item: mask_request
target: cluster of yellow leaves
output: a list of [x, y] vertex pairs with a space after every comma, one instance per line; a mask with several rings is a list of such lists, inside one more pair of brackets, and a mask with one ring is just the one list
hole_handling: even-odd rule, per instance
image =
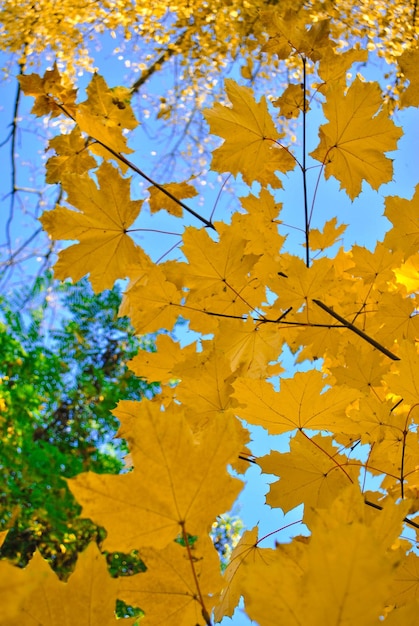
[[[113, 621], [110, 599], [121, 598], [143, 609], [145, 625], [210, 625], [232, 613], [242, 595], [248, 615], [260, 625], [331, 625], [415, 624], [418, 604], [419, 561], [409, 542], [400, 538], [404, 523], [418, 530], [419, 446], [417, 437], [419, 384], [417, 269], [419, 265], [418, 199], [386, 198], [386, 215], [393, 226], [373, 252], [356, 245], [347, 251], [334, 245], [345, 229], [334, 219], [312, 235], [306, 221], [307, 260], [281, 250], [285, 239], [278, 231], [281, 207], [272, 193], [292, 167], [299, 167], [304, 181], [307, 171], [284, 143], [264, 99], [256, 103], [251, 90], [228, 80], [226, 87], [231, 106], [218, 105], [205, 113], [213, 131], [224, 141], [214, 153], [213, 168], [261, 184], [259, 195], [248, 195], [228, 225], [189, 211], [208, 228], [187, 226], [182, 235], [182, 260], [154, 264], [133, 240], [129, 231], [140, 212], [141, 201], [131, 200], [127, 167], [139, 172], [122, 154], [128, 152], [122, 130], [136, 126], [128, 104], [96, 75], [88, 90], [89, 99], [70, 112], [62, 99], [61, 80], [51, 85], [50, 76], [21, 78], [22, 88], [54, 115], [58, 109], [75, 121], [71, 135], [51, 141], [58, 154], [47, 163], [47, 175], [61, 182], [70, 207], [59, 206], [44, 215], [41, 222], [53, 238], [79, 241], [61, 252], [56, 267], [58, 277], [76, 280], [88, 272], [96, 291], [111, 286], [116, 278], [130, 278], [120, 313], [129, 314], [138, 334], [173, 328], [180, 315], [202, 339], [183, 348], [167, 334], [157, 338], [157, 353], [141, 353], [130, 363], [135, 374], [161, 383], [161, 393], [152, 400], [121, 402], [114, 412], [122, 424], [118, 434], [129, 442], [131, 470], [119, 476], [83, 473], [68, 482], [85, 515], [107, 529], [106, 550], [139, 550], [148, 571], [120, 581], [107, 581], [99, 553], [91, 546], [66, 584], [54, 579], [37, 556], [20, 576], [35, 581], [20, 605], [29, 623], [49, 624], [56, 605], [96, 607], [96, 578], [110, 587], [98, 624]], [[306, 25], [271, 15], [270, 48], [282, 57], [293, 54], [317, 76], [327, 123], [319, 128], [320, 141], [312, 156], [352, 199], [360, 193], [363, 180], [375, 189], [392, 178], [392, 162], [385, 153], [395, 151], [401, 131], [388, 116], [378, 84], [355, 80], [348, 86], [346, 72], [360, 51], [348, 55], [337, 52], [326, 23]], [[223, 577], [208, 534], [215, 517], [231, 507], [243, 484], [230, 472], [245, 473], [249, 438], [245, 424], [261, 425], [271, 434], [290, 433], [289, 452], [273, 451], [258, 461], [263, 472], [277, 476], [266, 499], [269, 505], [286, 512], [304, 504], [303, 521], [311, 534], [272, 549], [260, 548], [255, 529], [244, 534]], [[164, 209], [181, 218], [176, 197], [192, 198], [192, 186], [172, 183], [149, 193], [152, 212]], [[281, 357], [285, 346], [308, 362], [306, 371], [282, 377]], [[363, 493], [368, 475], [382, 478], [375, 492]], [[295, 108], [306, 117], [305, 93]], [[417, 86], [413, 78], [409, 97], [415, 102]], [[364, 444], [364, 453], [355, 457], [357, 444]], [[329, 252], [311, 259], [310, 250]]]

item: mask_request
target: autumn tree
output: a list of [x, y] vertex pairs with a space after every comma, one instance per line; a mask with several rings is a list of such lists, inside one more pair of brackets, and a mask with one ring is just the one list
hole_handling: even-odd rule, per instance
[[[208, 162], [215, 139], [208, 134], [201, 110], [225, 99], [223, 76], [241, 76], [244, 82], [254, 90], [255, 96], [280, 94], [292, 82], [285, 94], [286, 104], [276, 122], [279, 128], [296, 137], [292, 111], [295, 101], [299, 102], [303, 71], [298, 55], [289, 55], [287, 47], [278, 52], [266, 44], [266, 26], [258, 14], [268, 6], [278, 6], [275, 2], [238, 0], [182, 1], [168, 7], [155, 0], [146, 3], [136, 0], [104, 0], [87, 4], [64, 0], [25, 0], [17, 4], [12, 0], [4, 0], [0, 10], [0, 51], [4, 78], [16, 86], [16, 74], [33, 71], [44, 72], [55, 60], [61, 73], [84, 85], [82, 74], [97, 69], [102, 73], [108, 63], [96, 51], [102, 47], [108, 56], [119, 59], [118, 76], [125, 74], [123, 83], [131, 95], [131, 104], [143, 130], [143, 138], [152, 136], [153, 165], [147, 160], [147, 173], [160, 183], [181, 182], [193, 175], [197, 182], [209, 184]], [[45, 208], [52, 208], [60, 199], [60, 190], [45, 184], [42, 157], [26, 161], [21, 155], [29, 152], [35, 157], [33, 135], [37, 135], [41, 154], [53, 132], [42, 123], [27, 119], [25, 102], [18, 83], [15, 93], [4, 95], [4, 110], [9, 124], [0, 137], [0, 156], [11, 165], [4, 173], [2, 200], [5, 221], [2, 225], [0, 244], [0, 277], [6, 285], [28, 281], [28, 273], [36, 274], [32, 258], [43, 259], [43, 270], [50, 267], [54, 243], [45, 238], [36, 220]], [[418, 26], [416, 2], [364, 0], [355, 4], [350, 0], [312, 2], [281, 0], [281, 16], [296, 10], [305, 16], [304, 21], [317, 23], [329, 17], [330, 37], [346, 51], [360, 44], [375, 55], [375, 71], [382, 76], [386, 98], [393, 104], [405, 87], [404, 65], [400, 61], [401, 53], [415, 47]], [[57, 182], [51, 169], [46, 183]], [[365, 68], [361, 61], [356, 68], [361, 74]], [[60, 156], [65, 157], [68, 149], [62, 145]], [[306, 64], [305, 70], [311, 73], [311, 64]]]
[[[185, 345], [168, 334], [158, 335], [155, 353], [140, 352], [130, 363], [133, 373], [160, 383], [161, 392], [151, 399], [120, 401], [113, 414], [119, 421], [118, 435], [129, 443], [131, 470], [119, 476], [86, 471], [66, 481], [82, 510], [81, 516], [107, 530], [101, 549], [92, 543], [81, 556], [68, 582], [60, 581], [38, 554], [23, 571], [1, 562], [7, 626], [23, 623], [113, 624], [116, 599], [143, 610], [145, 625], [208, 626], [232, 614], [242, 596], [247, 615], [259, 625], [416, 624], [418, 605], [418, 559], [416, 551], [418, 470], [417, 412], [418, 402], [417, 300], [419, 256], [418, 197], [386, 196], [384, 210], [390, 228], [372, 249], [346, 242], [338, 214], [315, 229], [318, 189], [334, 180], [352, 201], [368, 187], [377, 192], [393, 178], [393, 159], [403, 132], [390, 113], [418, 107], [416, 5], [389, 5], [393, 20], [370, 40], [346, 50], [339, 44], [342, 24], [370, 23], [373, 15], [389, 15], [373, 2], [370, 13], [339, 4], [327, 18], [314, 8], [296, 11], [273, 5], [263, 8], [249, 31], [239, 33], [251, 42], [257, 31], [263, 41], [262, 71], [269, 72], [271, 58], [283, 68], [292, 68], [289, 83], [272, 98], [272, 91], [259, 98], [251, 87], [231, 78], [224, 81], [227, 103], [218, 102], [203, 112], [211, 133], [220, 139], [212, 153], [211, 170], [239, 179], [249, 190], [231, 216], [220, 215], [217, 205], [199, 206], [193, 180], [159, 184], [137, 165], [128, 143], [137, 126], [128, 89], [110, 86], [96, 73], [82, 96], [55, 65], [42, 74], [23, 74], [19, 79], [22, 92], [34, 98], [33, 115], [66, 121], [67, 129], [49, 142], [54, 154], [46, 164], [46, 178], [61, 185], [62, 198], [55, 208], [44, 213], [40, 221], [51, 238], [66, 241], [53, 268], [56, 278], [76, 281], [87, 274], [95, 293], [112, 287], [117, 279], [129, 278], [119, 314], [128, 315], [138, 336], [164, 329], [171, 332], [180, 317], [199, 338]], [[267, 496], [267, 505], [286, 513], [303, 504], [302, 518], [291, 537], [275, 527], [276, 547], [266, 547], [256, 528], [245, 531], [224, 572], [209, 534], [216, 517], [231, 508], [239, 495], [249, 463], [257, 463], [264, 474], [276, 476]], [[180, 246], [170, 258], [154, 259], [140, 246], [146, 202], [156, 220], [164, 209], [178, 225]], [[396, 100], [389, 105], [387, 87], [356, 74], [355, 63], [367, 64], [371, 46], [393, 56], [398, 68]], [[293, 209], [301, 215], [303, 255], [287, 248], [289, 225], [282, 221], [282, 201], [287, 195], [287, 174], [298, 172], [303, 198]], [[147, 571], [112, 579], [101, 551], [109, 552], [138, 550]], [[248, 427], [256, 424], [289, 440], [289, 449], [253, 458]], [[318, 129], [318, 145], [310, 152], [306, 140], [316, 102], [320, 102], [325, 120]], [[294, 146], [283, 128], [282, 119], [295, 118], [300, 141]], [[385, 44], [399, 26], [411, 35], [397, 49]], [[141, 198], [133, 190], [133, 176], [148, 180], [148, 194]], [[287, 350], [296, 356], [297, 371], [283, 371]], [[358, 33], [347, 30], [348, 41]]]

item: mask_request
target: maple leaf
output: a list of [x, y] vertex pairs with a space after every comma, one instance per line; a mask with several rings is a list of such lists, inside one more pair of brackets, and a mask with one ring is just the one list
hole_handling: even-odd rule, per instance
[[323, 250], [334, 245], [340, 236], [345, 232], [347, 225], [343, 224], [337, 225], [337, 218], [335, 217], [326, 222], [322, 230], [314, 229], [314, 228], [310, 230], [310, 237], [309, 241], [310, 249], [314, 251], [317, 250]]
[[397, 146], [397, 140], [402, 136], [402, 130], [394, 124], [382, 108], [381, 91], [377, 83], [364, 83], [357, 77], [345, 94], [341, 85], [329, 86], [328, 97], [323, 107], [325, 117], [330, 121], [319, 128], [320, 144], [311, 154], [312, 157], [324, 164], [326, 179], [332, 175], [336, 178], [352, 200], [361, 192], [362, 181], [366, 180], [373, 189], [378, 189], [381, 184], [391, 181], [393, 172], [392, 161], [383, 154], [395, 150]]
[[419, 256], [412, 256], [407, 259], [406, 262], [401, 264], [399, 268], [394, 268], [394, 272], [397, 282], [405, 287], [408, 294], [417, 293], [419, 290]]
[[[101, 626], [116, 625], [115, 607], [120, 585], [119, 579], [111, 578], [109, 574], [105, 558], [101, 555], [96, 545], [92, 543], [79, 557], [76, 569], [67, 582], [60, 581], [46, 561], [36, 552], [30, 563], [24, 571], [25, 579], [25, 584], [29, 584], [30, 592], [24, 599], [20, 607], [19, 614], [14, 618], [2, 622], [2, 626], [37, 626], [55, 626], [59, 624], [63, 626]], [[126, 624], [133, 624], [132, 618]]]
[[396, 196], [387, 197], [385, 201], [385, 208], [384, 215], [393, 223], [393, 228], [386, 233], [383, 244], [393, 251], [402, 251], [405, 260], [419, 251], [419, 223], [418, 219], [419, 203], [419, 184], [415, 189], [415, 194], [411, 200], [404, 199]]
[[335, 272], [333, 261], [328, 258], [316, 259], [308, 269], [301, 257], [282, 255], [283, 265], [280, 272], [276, 273], [269, 282], [269, 288], [279, 296], [274, 303], [271, 310], [267, 312], [267, 318], [274, 319], [279, 316], [280, 312], [292, 307], [293, 311], [299, 311], [304, 305], [306, 318], [310, 320], [311, 311], [314, 307], [312, 300], [316, 298], [322, 298], [327, 293], [334, 282]]
[[234, 395], [240, 404], [236, 411], [242, 418], [251, 423], [264, 426], [270, 434], [280, 434], [301, 428], [314, 429], [330, 429], [337, 419], [339, 414], [359, 395], [356, 391], [337, 387], [324, 391], [326, 381], [323, 377], [322, 373], [316, 370], [312, 370], [305, 372], [299, 372], [291, 379], [281, 379], [280, 392], [275, 391], [271, 384], [263, 380], [251, 380], [239, 377], [234, 384]]
[[[400, 293], [384, 293], [380, 302], [380, 314], [384, 321], [382, 327], [376, 331], [375, 337], [378, 341], [389, 342], [389, 338], [400, 343], [403, 339], [407, 339], [413, 342], [419, 338], [419, 321], [417, 301], [415, 299], [403, 297]], [[401, 275], [395, 270], [398, 281], [402, 281]], [[414, 281], [418, 280], [419, 275], [417, 273]]]
[[186, 547], [173, 542], [160, 551], [153, 548], [145, 548], [139, 553], [146, 566], [147, 571], [138, 575], [124, 578], [121, 582], [120, 598], [131, 605], [141, 607], [145, 614], [141, 621], [145, 625], [189, 626], [202, 622], [202, 603], [209, 616], [222, 585], [219, 558], [210, 537], [201, 537], [187, 551]]
[[235, 231], [228, 228], [223, 224], [217, 225], [220, 236], [219, 242], [213, 241], [206, 231], [190, 227], [184, 231], [182, 250], [189, 263], [182, 266], [182, 284], [189, 288], [186, 305], [201, 311], [208, 311], [212, 314], [216, 313], [240, 316], [257, 307], [265, 298], [265, 288], [261, 281], [251, 277], [252, 268], [259, 257], [254, 254], [245, 254], [246, 240], [239, 236]]
[[382, 380], [383, 376], [389, 371], [389, 360], [381, 353], [377, 351], [372, 351], [368, 348], [363, 350], [349, 342], [345, 348], [344, 365], [334, 366], [330, 367], [329, 370], [337, 384], [343, 386], [351, 387], [367, 394], [372, 393], [379, 396], [380, 389], [383, 385]]
[[138, 333], [148, 333], [157, 331], [163, 328], [169, 329], [173, 327], [180, 314], [180, 306], [182, 298], [182, 294], [173, 283], [167, 280], [160, 266], [153, 266], [152, 262], [147, 259], [137, 263], [137, 268], [141, 268], [139, 274], [126, 291], [120, 308], [119, 315], [124, 316], [129, 316], [133, 325]]
[[[148, 200], [150, 207], [151, 214], [161, 210], [165, 210], [170, 214], [179, 217], [183, 216], [183, 208], [176, 202], [163, 193], [161, 190], [154, 186], [147, 189], [151, 197]], [[183, 199], [195, 197], [198, 193], [193, 186], [184, 182], [182, 183], [170, 183], [160, 186], [178, 199]]]
[[97, 166], [95, 159], [88, 153], [86, 141], [81, 135], [79, 130], [76, 126], [69, 134], [56, 136], [49, 143], [49, 148], [55, 149], [57, 156], [52, 157], [47, 161], [46, 168], [46, 182], [51, 184], [61, 181], [63, 174], [67, 172], [79, 175]]
[[70, 276], [75, 282], [89, 272], [92, 286], [96, 292], [112, 287], [116, 279], [127, 275], [127, 266], [139, 259], [141, 252], [126, 232], [139, 214], [142, 201], [130, 201], [130, 179], [123, 179], [115, 168], [107, 163], [103, 163], [97, 173], [99, 189], [88, 175], [65, 174], [62, 181], [63, 187], [67, 193], [68, 202], [78, 209], [77, 211], [57, 206], [53, 211], [45, 212], [40, 221], [51, 237], [68, 240], [78, 240], [79, 242], [60, 252], [54, 271], [57, 278], [64, 279]]
[[332, 446], [333, 438], [317, 435], [309, 438], [298, 432], [290, 441], [290, 451], [286, 453], [273, 452], [257, 460], [264, 474], [273, 474], [280, 477], [279, 481], [272, 483], [265, 501], [272, 507], [280, 507], [285, 513], [303, 503], [306, 507], [315, 507], [327, 508], [349, 483], [357, 481], [359, 470], [356, 465], [348, 466], [347, 457], [338, 453], [337, 448]]
[[263, 626], [276, 626], [280, 624], [286, 624], [290, 626], [300, 626], [305, 623], [314, 623], [310, 620], [306, 622], [302, 615], [302, 607], [304, 602], [303, 579], [305, 552], [305, 544], [295, 539], [288, 545], [278, 546], [276, 550], [265, 548], [255, 549], [251, 555], [252, 559], [246, 557], [240, 569], [240, 591], [244, 598], [246, 612], [250, 619]]
[[[282, 349], [284, 338], [275, 326], [256, 322], [249, 318], [245, 320], [223, 320], [219, 322], [218, 331], [217, 345], [229, 360], [232, 371], [236, 373], [245, 372], [246, 377], [255, 378], [265, 377], [269, 362], [279, 359]], [[275, 366], [271, 366], [270, 373], [277, 375], [284, 370], [279, 363]]]
[[2, 625], [7, 626], [16, 622], [21, 616], [21, 607], [30, 593], [36, 583], [35, 579], [30, 580], [25, 571], [17, 567], [6, 561], [0, 561], [0, 593], [2, 601], [1, 613], [2, 617], [1, 621]]
[[405, 91], [404, 90], [401, 96], [401, 107], [419, 106], [419, 80], [417, 70], [419, 59], [419, 48], [405, 50], [398, 60], [399, 65], [402, 72], [409, 81], [409, 85]]
[[276, 53], [280, 59], [286, 59], [292, 54], [297, 53], [308, 57], [315, 61], [320, 60], [324, 48], [331, 47], [333, 43], [329, 36], [329, 19], [323, 19], [318, 21], [307, 28], [307, 23], [310, 19], [305, 11], [301, 11], [294, 9], [289, 9], [284, 12], [273, 9], [261, 12], [261, 17], [265, 25], [270, 36], [268, 42], [264, 45], [263, 50], [267, 52]]
[[214, 614], [216, 621], [221, 621], [222, 617], [227, 616], [231, 617], [239, 601], [242, 594], [241, 582], [242, 584], [241, 568], [248, 558], [252, 564], [260, 558], [266, 563], [271, 560], [269, 557], [274, 555], [274, 551], [270, 549], [261, 550], [257, 545], [258, 539], [258, 527], [252, 529], [244, 532], [239, 542], [233, 551], [229, 562], [223, 576], [224, 582], [224, 586], [218, 604], [215, 609]]
[[196, 429], [198, 424], [209, 423], [213, 416], [218, 413], [226, 414], [234, 404], [231, 382], [235, 378], [229, 361], [213, 342], [213, 350], [206, 354], [204, 359], [198, 360], [196, 354], [190, 354], [190, 358], [186, 359], [175, 368], [175, 374], [181, 380], [176, 389], [176, 398], [186, 407], [192, 407], [190, 422]]
[[[156, 351], [151, 353], [149, 350], [142, 349], [127, 363], [128, 367], [139, 377], [145, 378], [150, 382], [158, 382], [165, 385], [175, 378], [173, 371], [176, 364], [184, 359], [184, 354], [179, 343], [174, 341], [169, 335], [163, 334], [159, 334], [156, 339], [155, 343]], [[161, 354], [165, 355], [164, 363], [161, 358]]]
[[240, 230], [243, 238], [247, 240], [245, 250], [246, 254], [252, 254], [262, 255], [260, 261], [268, 257], [268, 263], [272, 263], [279, 259], [281, 249], [285, 241], [285, 237], [279, 234], [278, 227], [281, 223], [278, 216], [282, 208], [282, 204], [276, 202], [274, 197], [268, 190], [263, 188], [258, 196], [251, 194], [240, 199], [243, 208], [246, 210], [246, 214], [237, 213], [233, 214], [232, 219], [231, 227], [236, 230]]
[[392, 365], [391, 372], [383, 376], [384, 379], [392, 393], [401, 397], [407, 403], [416, 406], [419, 398], [419, 356], [416, 344], [405, 340], [400, 343], [399, 354], [401, 361]]
[[[232, 108], [216, 103], [213, 109], [206, 109], [204, 113], [213, 134], [220, 136], [224, 139], [224, 144], [213, 152], [212, 163], [212, 169], [221, 172], [230, 172], [235, 176], [240, 173], [246, 183], [250, 185], [256, 180], [263, 184], [270, 183], [274, 186], [278, 186], [279, 181], [274, 171], [287, 172], [295, 167], [295, 160], [286, 149], [278, 146], [278, 141], [281, 137], [274, 124], [268, 110], [264, 96], [259, 103], [255, 102], [252, 90], [246, 87], [240, 86], [231, 79], [226, 79], [225, 84], [228, 97], [232, 104]], [[263, 181], [259, 176], [263, 172]]]
[[55, 63], [52, 70], [47, 70], [42, 78], [36, 74], [17, 76], [23, 92], [27, 95], [35, 97], [35, 102], [33, 107], [31, 113], [39, 117], [45, 115], [51, 114], [52, 118], [60, 116], [67, 112], [73, 117], [76, 109], [75, 101], [78, 90], [64, 84], [58, 68]]
[[205, 534], [216, 515], [228, 510], [241, 489], [243, 483], [227, 474], [226, 465], [239, 455], [242, 447], [242, 439], [233, 422], [216, 415], [206, 429], [193, 436], [181, 409], [171, 405], [164, 413], [158, 404], [143, 400], [140, 404], [132, 401], [120, 402], [115, 412], [122, 425], [118, 435], [128, 440], [134, 465], [134, 471], [124, 475], [100, 475], [88, 472], [68, 481], [71, 490], [83, 509], [83, 516], [89, 517], [105, 527], [108, 533], [104, 546], [109, 550], [129, 551], [142, 546], [153, 546], [159, 549], [164, 547], [184, 529], [190, 534]]
[[402, 556], [402, 561], [399, 566], [393, 582], [391, 595], [392, 601], [396, 601], [396, 606], [400, 607], [417, 598], [419, 599], [419, 561], [416, 554], [411, 553]]
[[107, 146], [116, 152], [129, 153], [134, 151], [127, 147], [126, 140], [123, 134], [123, 129], [133, 130], [138, 124], [129, 102], [129, 89], [123, 92], [110, 89], [102, 76], [95, 74], [87, 88], [88, 100], [78, 105], [75, 118], [80, 129], [104, 145], [92, 144], [89, 147], [92, 151], [106, 159], [110, 158], [110, 152], [103, 146]]
[[349, 50], [342, 52], [338, 52], [333, 48], [328, 48], [323, 51], [322, 57], [319, 63], [318, 73], [323, 82], [317, 87], [320, 92], [327, 94], [328, 85], [335, 85], [340, 82], [344, 88], [346, 85], [346, 79], [349, 68], [356, 62], [366, 62], [368, 58], [368, 54], [367, 50], [361, 49], [358, 45]]
[[290, 119], [297, 118], [302, 111], [308, 112], [310, 108], [308, 101], [304, 99], [304, 94], [303, 85], [299, 84], [289, 84], [280, 97], [277, 98], [272, 104], [280, 109], [280, 115]]
[[[403, 518], [407, 509], [403, 506], [394, 511], [394, 507], [390, 507], [389, 515], [385, 514], [385, 525], [381, 519], [377, 519], [377, 513], [366, 511], [364, 500], [358, 485], [354, 483], [341, 492], [329, 508], [314, 510], [310, 525], [313, 534], [307, 548], [307, 571], [313, 572], [313, 576], [306, 577], [303, 593], [306, 615], [312, 624], [332, 626], [338, 623], [343, 625], [360, 624], [367, 626], [373, 624], [379, 626], [398, 562], [398, 555], [391, 547], [401, 530]], [[367, 573], [367, 580], [374, 580], [374, 590], [361, 582]]]

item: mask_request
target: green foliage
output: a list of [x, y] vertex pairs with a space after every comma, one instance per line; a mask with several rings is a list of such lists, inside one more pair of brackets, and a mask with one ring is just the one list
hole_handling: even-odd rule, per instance
[[87, 470], [103, 473], [119, 473], [124, 467], [122, 457], [126, 450], [125, 442], [113, 439], [119, 422], [110, 412], [120, 399], [150, 397], [158, 386], [146, 383], [132, 374], [126, 364], [140, 348], [153, 349], [152, 341], [137, 339], [127, 318], [117, 318], [121, 296], [118, 288], [94, 296], [86, 280], [74, 285], [66, 283], [57, 289], [48, 275], [37, 281], [33, 288], [12, 294], [8, 301], [1, 300], [0, 349], [3, 357], [0, 369], [0, 405], [1, 427], [0, 467], [3, 475], [3, 483], [0, 495], [0, 526], [11, 529], [0, 554], [21, 565], [26, 563], [37, 546], [60, 575], [65, 576], [71, 569], [78, 553], [93, 539], [103, 539], [103, 532], [88, 520], [78, 518], [80, 508], [69, 491], [65, 479]]

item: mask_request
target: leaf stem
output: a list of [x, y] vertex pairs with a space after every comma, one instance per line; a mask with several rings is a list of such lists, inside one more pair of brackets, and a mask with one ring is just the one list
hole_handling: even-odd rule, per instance
[[188, 554], [188, 558], [190, 562], [193, 576], [198, 596], [198, 600], [201, 607], [202, 615], [204, 619], [207, 626], [212, 626], [211, 619], [205, 606], [201, 591], [200, 589], [199, 582], [195, 569], [194, 564], [194, 559], [190, 548], [188, 535], [186, 531], [184, 522], [179, 522], [182, 530], [182, 537]]

